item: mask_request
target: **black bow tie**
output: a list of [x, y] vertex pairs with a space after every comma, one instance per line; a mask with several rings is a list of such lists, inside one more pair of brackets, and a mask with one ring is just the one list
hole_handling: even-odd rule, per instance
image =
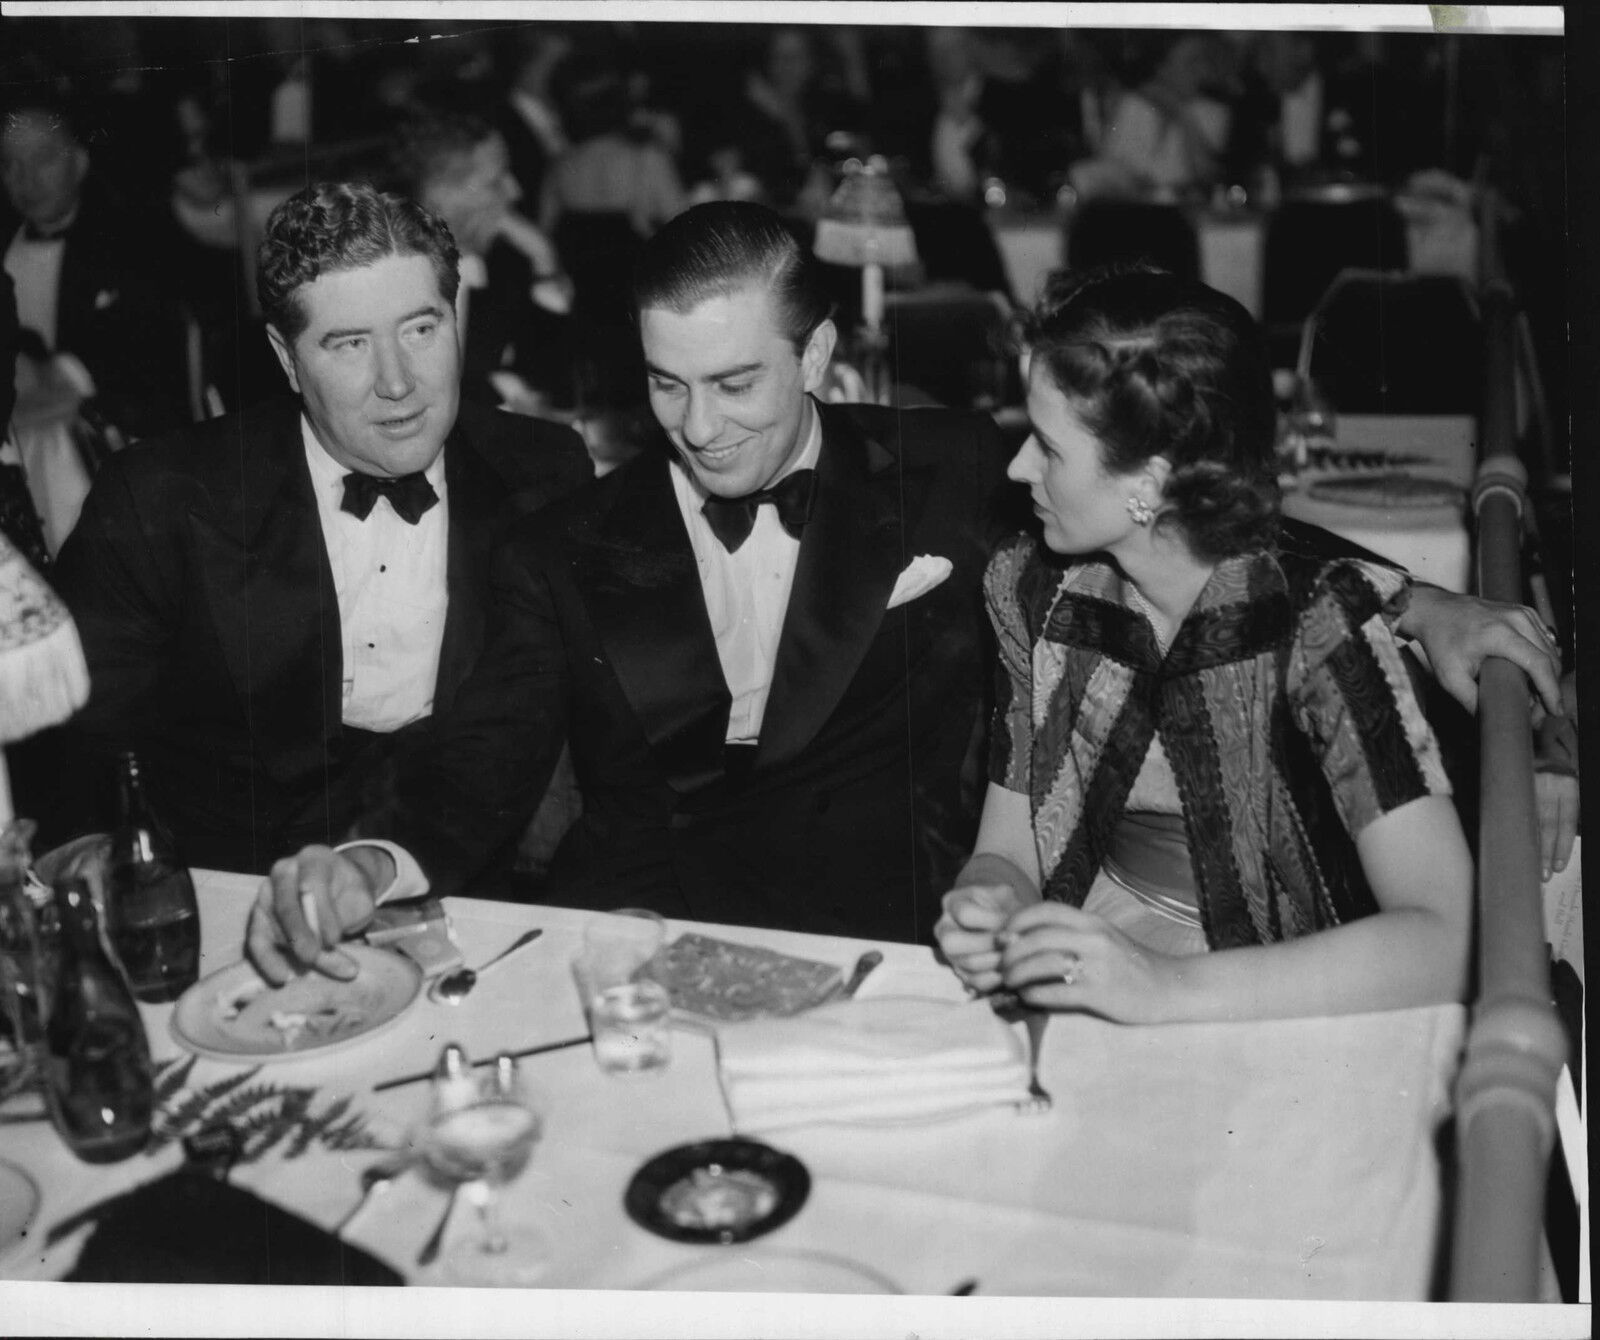
[[798, 538], [810, 515], [815, 489], [815, 469], [795, 470], [773, 486], [738, 498], [709, 497], [702, 510], [713, 532], [729, 553], [736, 552], [749, 536], [754, 525], [758, 508], [764, 503], [772, 503], [777, 509], [780, 523], [791, 536]]
[[46, 232], [38, 228], [30, 222], [25, 221], [23, 225], [23, 236], [25, 240], [35, 242], [49, 242], [63, 240], [70, 225], [63, 226], [53, 231]]
[[438, 500], [437, 493], [422, 471], [398, 477], [381, 477], [360, 473], [350, 473], [345, 476], [341, 509], [365, 521], [380, 496], [387, 497], [397, 515], [413, 526]]

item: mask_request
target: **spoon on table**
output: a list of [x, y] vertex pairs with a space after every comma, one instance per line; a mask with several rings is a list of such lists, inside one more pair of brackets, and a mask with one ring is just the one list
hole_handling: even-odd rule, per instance
[[452, 1187], [448, 1200], [433, 1232], [420, 1251], [416, 1259], [417, 1266], [422, 1267], [429, 1265], [439, 1256], [446, 1230], [464, 1183], [457, 1183]]
[[851, 999], [867, 977], [883, 961], [883, 954], [876, 950], [870, 950], [863, 953], [858, 959], [849, 978], [845, 981], [834, 998], [838, 1000], [846, 1000]]
[[389, 1184], [405, 1170], [406, 1164], [380, 1162], [363, 1170], [360, 1180], [361, 1192], [359, 1200], [331, 1230], [334, 1236], [340, 1236], [361, 1212], [375, 1193], [388, 1189]]
[[533, 928], [520, 936], [502, 951], [475, 969], [463, 967], [441, 976], [430, 989], [429, 994], [434, 1001], [451, 1005], [458, 1005], [476, 985], [479, 975], [495, 964], [500, 962], [516, 951], [538, 939], [542, 934], [542, 928]]

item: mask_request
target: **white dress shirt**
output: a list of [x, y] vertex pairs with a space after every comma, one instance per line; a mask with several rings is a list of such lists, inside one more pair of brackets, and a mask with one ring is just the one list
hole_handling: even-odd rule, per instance
[[[801, 544], [783, 528], [774, 506], [760, 506], [749, 538], [731, 554], [716, 537], [702, 510], [709, 495], [685, 467], [672, 468], [674, 490], [697, 563], [702, 590], [724, 677], [733, 698], [726, 739], [730, 743], [754, 743], [760, 734], [776, 656]], [[815, 468], [821, 449], [821, 418], [808, 398], [804, 447], [782, 478], [800, 469]]]
[[365, 521], [340, 509], [347, 468], [331, 457], [317, 439], [308, 421], [302, 416], [302, 438], [338, 600], [343, 660], [341, 712], [343, 724], [372, 731], [389, 732], [431, 714], [447, 609], [448, 504], [442, 451], [425, 473], [441, 500], [412, 525], [397, 516], [387, 498], [379, 498]]
[[4, 267], [13, 279], [20, 326], [39, 333], [47, 350], [54, 350], [57, 342], [59, 286], [64, 254], [65, 239], [32, 240], [26, 237], [22, 228], [18, 228], [5, 254]]

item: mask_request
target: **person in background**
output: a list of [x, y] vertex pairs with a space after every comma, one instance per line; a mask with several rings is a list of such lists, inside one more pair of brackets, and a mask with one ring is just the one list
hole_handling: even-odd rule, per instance
[[504, 138], [489, 122], [468, 112], [441, 110], [424, 111], [408, 121], [396, 135], [395, 164], [416, 200], [443, 220], [460, 248], [462, 284], [455, 303], [463, 348], [462, 389], [467, 398], [531, 413], [543, 407], [570, 407], [574, 395], [569, 324], [572, 290], [551, 240], [515, 208], [523, 193], [512, 172]]
[[576, 48], [571, 34], [561, 26], [539, 22], [518, 28], [508, 49], [513, 53], [505, 97], [496, 105], [494, 121], [507, 145], [511, 170], [526, 200], [539, 201], [547, 167], [568, 148], [568, 140], [553, 92], [553, 74]]
[[612, 214], [624, 216], [642, 239], [683, 209], [684, 194], [674, 162], [657, 144], [637, 139], [630, 131], [631, 107], [625, 75], [611, 64], [591, 55], [574, 55], [557, 70], [553, 85], [570, 146], [548, 169], [541, 197], [540, 222], [553, 235], [564, 214]]
[[591, 54], [573, 55], [558, 70], [554, 86], [571, 146], [546, 173], [540, 208], [541, 226], [556, 244], [573, 284], [573, 358], [578, 408], [618, 406], [637, 401], [642, 380], [627, 290], [632, 263], [645, 239], [687, 203], [673, 159], [655, 143], [640, 139], [632, 128], [627, 79], [621, 67]]
[[[362, 185], [317, 183], [295, 194], [269, 216], [258, 258], [258, 285], [271, 345], [293, 394], [115, 454], [102, 468], [54, 572], [58, 589], [77, 622], [92, 676], [92, 697], [69, 728], [83, 785], [109, 778], [116, 751], [138, 751], [153, 800], [191, 864], [257, 872], [286, 847], [336, 838], [386, 784], [387, 770], [445, 714], [482, 652], [488, 632], [488, 561], [497, 537], [517, 518], [592, 475], [581, 441], [564, 427], [462, 404], [455, 313], [458, 250], [444, 224], [412, 201]], [[88, 795], [77, 801], [86, 828], [98, 817]]]
[[[948, 199], [997, 205], [1007, 203], [1007, 189], [1037, 193], [1045, 168], [1043, 154], [1049, 133], [1058, 129], [1059, 111], [1047, 107], [1043, 85], [1037, 79], [1044, 50], [1023, 51], [995, 35], [946, 27], [926, 30], [926, 60], [933, 100], [927, 155], [934, 189]], [[992, 180], [1000, 185], [1001, 195], [985, 196]]]
[[[718, 202], [688, 210], [647, 244], [634, 287], [652, 408], [673, 451], [645, 453], [549, 511], [508, 539], [498, 576], [500, 633], [441, 733], [358, 828], [365, 840], [338, 853], [316, 845], [276, 863], [251, 915], [247, 952], [273, 981], [306, 964], [349, 975], [337, 942], [366, 923], [377, 899], [462, 888], [531, 809], [563, 740], [569, 741], [585, 808], [556, 858], [544, 896], [551, 902], [603, 909], [626, 903], [677, 917], [896, 940], [925, 938], [973, 834], [988, 658], [978, 585], [999, 521], [1002, 445], [988, 415], [819, 403], [815, 398], [837, 338], [813, 260], [776, 213], [751, 203]], [[1409, 609], [1442, 676], [1468, 685], [1483, 654], [1514, 654], [1555, 693], [1550, 653], [1536, 623], [1435, 591]], [[302, 895], [316, 907], [316, 931], [304, 917]], [[1383, 578], [1398, 598], [1404, 575]]]
[[[39, 573], [48, 574], [51, 560], [40, 519], [16, 445], [12, 440], [12, 414], [17, 401], [15, 381], [9, 376], [0, 378], [0, 531]], [[4, 270], [0, 270], [0, 368], [10, 369], [18, 356], [21, 335], [12, 280]]]
[[1214, 77], [1213, 39], [1202, 34], [1181, 34], [1163, 38], [1159, 57], [1151, 75], [1117, 99], [1104, 134], [1098, 161], [1118, 177], [1124, 192], [1174, 192], [1208, 188], [1218, 175], [1221, 154], [1229, 139], [1230, 115], [1228, 106], [1208, 93]]
[[858, 129], [865, 112], [843, 88], [826, 88], [821, 77], [819, 54], [812, 32], [801, 28], [775, 28], [764, 35], [741, 85], [723, 105], [722, 142], [738, 148], [740, 167], [762, 183], [762, 202], [781, 212], [815, 218], [827, 199], [832, 184], [821, 164], [829, 132]]
[[[999, 548], [984, 581], [1004, 674], [992, 735], [990, 783], [975, 852], [945, 899], [938, 944], [958, 975], [978, 993], [1007, 988], [1038, 1008], [1089, 1011], [1130, 1024], [1329, 1014], [1460, 1000], [1466, 984], [1474, 873], [1435, 736], [1414, 695], [1394, 630], [1409, 598], [1404, 575], [1385, 565], [1307, 554], [1281, 536], [1270, 368], [1261, 331], [1237, 302], [1199, 283], [1145, 267], [1113, 268], [1057, 278], [1033, 312], [1027, 332], [1029, 436], [1007, 472], [1029, 490], [1041, 528]], [[1529, 634], [1543, 638], [1535, 616], [1523, 612]]]
[[3, 264], [15, 285], [24, 356], [58, 367], [87, 402], [85, 406], [125, 438], [137, 439], [185, 422], [183, 349], [176, 307], [159, 278], [166, 249], [95, 176], [85, 136], [65, 103], [41, 99], [22, 99], [0, 115], [0, 170], [11, 215], [0, 227], [4, 243]]

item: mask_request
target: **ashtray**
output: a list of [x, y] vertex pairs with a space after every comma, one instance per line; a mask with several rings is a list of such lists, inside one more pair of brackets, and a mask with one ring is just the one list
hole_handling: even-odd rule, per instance
[[673, 1241], [700, 1244], [738, 1244], [759, 1237], [789, 1221], [806, 1201], [810, 1188], [810, 1174], [796, 1158], [755, 1140], [734, 1138], [699, 1142], [673, 1148], [649, 1160], [632, 1178], [624, 1195], [624, 1209], [639, 1226]]

